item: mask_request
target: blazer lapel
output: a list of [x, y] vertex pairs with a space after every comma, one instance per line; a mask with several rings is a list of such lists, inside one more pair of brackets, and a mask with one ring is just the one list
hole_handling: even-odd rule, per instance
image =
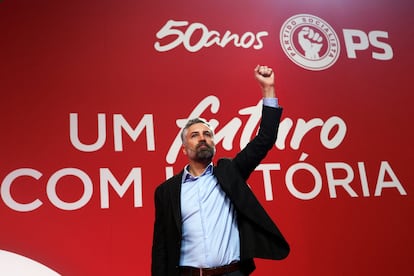
[[252, 191], [248, 186], [246, 182], [242, 181], [240, 177], [237, 177], [237, 174], [231, 166], [231, 161], [222, 159], [214, 170], [216, 176], [223, 190], [230, 199], [238, 212], [252, 221], [257, 225], [260, 225], [264, 229], [271, 233], [276, 233], [275, 225], [269, 216], [261, 205]]

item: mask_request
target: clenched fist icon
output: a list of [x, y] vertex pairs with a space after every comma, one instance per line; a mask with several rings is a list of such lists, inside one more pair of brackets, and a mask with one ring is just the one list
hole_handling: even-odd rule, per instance
[[318, 59], [319, 59], [319, 52], [324, 44], [321, 43], [323, 39], [321, 35], [319, 33], [308, 27], [303, 27], [300, 31], [298, 35], [299, 43], [302, 49], [305, 53], [305, 57], [313, 60]]

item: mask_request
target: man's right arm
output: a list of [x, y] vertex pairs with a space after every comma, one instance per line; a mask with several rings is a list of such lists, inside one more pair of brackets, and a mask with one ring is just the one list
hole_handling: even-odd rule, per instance
[[160, 192], [158, 188], [155, 193], [154, 199], [155, 207], [155, 217], [153, 237], [152, 253], [151, 276], [161, 276], [168, 275], [167, 270], [167, 252], [166, 243], [165, 224], [164, 211], [162, 205], [162, 200], [160, 196]]

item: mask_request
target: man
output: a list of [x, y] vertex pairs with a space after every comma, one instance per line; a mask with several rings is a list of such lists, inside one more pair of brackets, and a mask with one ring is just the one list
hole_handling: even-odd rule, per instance
[[264, 66], [257, 66], [254, 71], [262, 92], [263, 100], [262, 117], [258, 134], [250, 143], [232, 159], [220, 159], [215, 165], [211, 162], [215, 154], [214, 133], [206, 121], [198, 118], [189, 121], [182, 131], [182, 151], [188, 158], [188, 165], [178, 174], [161, 184], [155, 191], [155, 220], [152, 253], [152, 276], [218, 275], [247, 276], [255, 269], [253, 258], [282, 259], [288, 255], [290, 247], [276, 226], [255, 197], [246, 182], [249, 176], [275, 143], [282, 109], [278, 105], [274, 85], [274, 74], [271, 68]]

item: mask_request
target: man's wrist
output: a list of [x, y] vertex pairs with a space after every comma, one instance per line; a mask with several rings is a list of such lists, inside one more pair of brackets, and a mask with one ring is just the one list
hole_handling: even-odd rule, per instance
[[275, 96], [275, 87], [272, 85], [269, 85], [262, 87], [262, 94], [264, 98], [274, 98]]

